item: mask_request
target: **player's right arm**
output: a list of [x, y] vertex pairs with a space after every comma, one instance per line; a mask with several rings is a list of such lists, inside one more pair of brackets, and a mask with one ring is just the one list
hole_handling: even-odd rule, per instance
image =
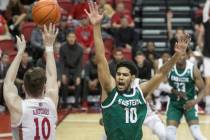
[[43, 39], [45, 48], [46, 58], [46, 79], [47, 77], [46, 86], [46, 96], [52, 99], [56, 106], [57, 108], [58, 100], [58, 89], [57, 74], [55, 60], [54, 56], [53, 47], [56, 37], [58, 33], [58, 29], [56, 29], [55, 25], [50, 24], [48, 28], [45, 26], [44, 25]]
[[100, 23], [103, 17], [103, 15], [99, 14], [97, 4], [91, 1], [89, 2], [89, 6], [90, 14], [86, 9], [85, 11], [89, 18], [93, 26], [94, 33], [94, 37], [95, 49], [96, 59], [98, 75], [99, 80], [102, 87], [102, 96], [101, 100], [103, 101], [106, 99], [107, 95], [115, 86], [115, 82], [113, 77], [111, 76], [109, 68], [108, 63], [105, 56], [105, 51], [103, 42], [102, 38], [101, 31]]
[[203, 11], [203, 23], [206, 23], [209, 19], [209, 14], [210, 4], [210, 0], [206, 0], [206, 1]]
[[15, 81], [19, 66], [21, 62], [23, 54], [25, 50], [26, 45], [25, 40], [23, 35], [22, 34], [21, 38], [17, 37], [17, 46], [18, 50], [17, 54], [15, 58], [11, 64], [7, 72], [6, 76], [4, 80], [3, 93], [6, 104], [10, 112], [11, 116], [11, 122], [12, 124], [16, 124], [20, 121], [20, 117], [22, 114], [22, 110], [21, 103], [22, 99], [19, 97], [17, 88], [16, 87], [14, 83], [14, 81]]

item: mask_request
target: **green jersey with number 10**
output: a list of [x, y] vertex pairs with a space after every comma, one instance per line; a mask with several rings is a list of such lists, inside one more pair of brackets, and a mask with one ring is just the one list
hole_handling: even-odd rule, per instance
[[102, 110], [104, 126], [107, 137], [107, 140], [141, 140], [143, 134], [142, 133], [142, 126], [147, 113], [147, 108], [145, 100], [142, 92], [138, 84], [137, 86], [133, 86], [132, 90], [128, 93], [118, 93], [115, 87], [112, 91], [107, 98], [102, 104]]

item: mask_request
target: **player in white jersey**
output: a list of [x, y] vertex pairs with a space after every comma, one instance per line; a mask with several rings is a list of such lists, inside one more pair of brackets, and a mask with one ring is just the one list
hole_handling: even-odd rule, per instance
[[[154, 134], [158, 136], [159, 140], [165, 140], [166, 133], [165, 128], [165, 126], [163, 122], [160, 118], [153, 110], [150, 105], [148, 101], [147, 102], [147, 115], [144, 121], [143, 125], [144, 125], [151, 129], [153, 133]], [[133, 81], [132, 85], [133, 83], [133, 87], [136, 84], [137, 85], [141, 83], [145, 82], [145, 81], [138, 78], [137, 78]]]
[[26, 47], [26, 43], [23, 34], [21, 37], [17, 37], [17, 46], [18, 50], [17, 54], [15, 58], [11, 64], [6, 75], [4, 83], [4, 97], [11, 116], [11, 121], [13, 136], [14, 140], [55, 140], [55, 130], [57, 118], [56, 110], [58, 102], [58, 92], [57, 77], [56, 68], [53, 50], [53, 45], [58, 32], [54, 25], [50, 24], [48, 28], [44, 25], [43, 38], [45, 48], [46, 58], [46, 73], [44, 69], [38, 67], [30, 69], [25, 73], [24, 78], [23, 89], [26, 95], [26, 99], [22, 100], [18, 95], [17, 89], [14, 83], [21, 60]]

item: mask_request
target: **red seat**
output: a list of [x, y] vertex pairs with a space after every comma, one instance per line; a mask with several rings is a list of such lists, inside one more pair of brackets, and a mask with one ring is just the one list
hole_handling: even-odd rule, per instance
[[105, 52], [105, 56], [108, 62], [111, 58], [111, 52], [110, 51], [106, 49]]
[[113, 6], [114, 3], [113, 0], [107, 0], [107, 4], [108, 3]]
[[69, 15], [72, 15], [74, 10], [74, 3], [71, 2], [67, 0], [58, 0], [58, 5], [59, 3], [60, 7], [67, 11]]
[[114, 40], [111, 38], [105, 38], [103, 39], [105, 48], [111, 52], [113, 50], [114, 44]]
[[21, 29], [21, 33], [24, 35], [26, 42], [30, 42], [31, 36], [31, 34], [33, 30], [36, 26], [37, 25], [33, 22], [27, 22], [23, 24]]
[[0, 41], [0, 49], [3, 51], [5, 51], [9, 53], [10, 52], [15, 51], [15, 42], [12, 40], [4, 40]]
[[88, 62], [89, 58], [89, 52], [84, 51], [83, 54], [83, 65], [84, 65]]
[[132, 3], [126, 2], [124, 2], [125, 7], [126, 11], [130, 13], [131, 14], [133, 10], [133, 8]]
[[9, 54], [9, 62], [11, 63], [15, 57], [17, 53], [17, 51], [13, 51], [9, 52], [8, 56]]
[[124, 48], [123, 51], [124, 57], [128, 60], [132, 60], [132, 54], [131, 49]]

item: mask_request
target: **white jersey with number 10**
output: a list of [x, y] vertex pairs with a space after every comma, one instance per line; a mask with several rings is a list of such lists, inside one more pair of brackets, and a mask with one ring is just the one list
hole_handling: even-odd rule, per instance
[[47, 97], [46, 97], [42, 99], [27, 99], [22, 101], [22, 112], [23, 112], [21, 120], [17, 125], [12, 125], [12, 127], [13, 139], [18, 140], [54, 140], [55, 138], [55, 131], [57, 119], [57, 113], [55, 105], [51, 99]]

